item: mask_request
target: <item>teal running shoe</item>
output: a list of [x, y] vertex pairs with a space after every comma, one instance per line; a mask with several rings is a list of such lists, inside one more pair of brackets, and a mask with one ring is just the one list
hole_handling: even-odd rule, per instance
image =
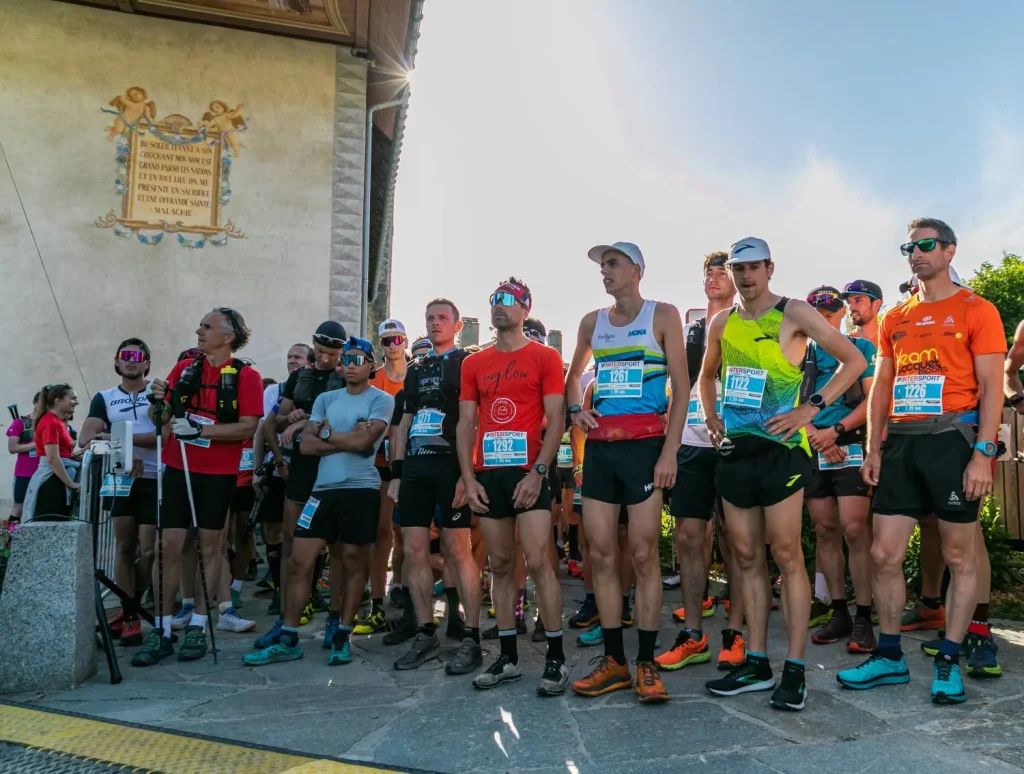
[[303, 654], [300, 645], [289, 646], [278, 641], [263, 649], [248, 653], [243, 656], [244, 663], [249, 666], [261, 666], [277, 662], [294, 661], [302, 658]]
[[339, 665], [346, 664], [352, 661], [352, 656], [351, 652], [350, 641], [346, 639], [343, 645], [339, 646], [332, 644], [330, 654], [328, 660], [328, 665]]
[[997, 660], [997, 654], [998, 648], [991, 634], [984, 636], [969, 633], [966, 638], [967, 662], [966, 672], [969, 677], [980, 678], [991, 678], [1000, 676], [1002, 672]]
[[340, 623], [339, 619], [333, 618], [328, 618], [323, 641], [323, 649], [331, 649], [335, 632], [337, 631]]
[[265, 635], [257, 639], [254, 643], [253, 647], [257, 650], [264, 650], [274, 644], [279, 638], [282, 630], [283, 622], [279, 619], [274, 622], [270, 631]]
[[236, 609], [240, 609], [243, 605], [241, 596], [241, 592], [236, 590], [232, 589], [230, 593], [232, 606]]
[[603, 643], [603, 631], [600, 624], [595, 624], [577, 637], [577, 644], [583, 647], [593, 647]]
[[938, 704], [958, 704], [967, 701], [959, 665], [947, 657], [936, 657], [934, 664], [934, 676], [931, 688], [932, 702]]
[[860, 665], [837, 673], [837, 681], [844, 687], [857, 690], [864, 690], [883, 685], [892, 685], [909, 683], [910, 679], [909, 671], [905, 659], [902, 655], [898, 660], [892, 660], [884, 657], [876, 652]]

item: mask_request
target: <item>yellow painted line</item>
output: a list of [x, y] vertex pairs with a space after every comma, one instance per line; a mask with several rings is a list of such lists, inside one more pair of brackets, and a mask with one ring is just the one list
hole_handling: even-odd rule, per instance
[[174, 774], [245, 772], [249, 774], [394, 774], [393, 770], [361, 766], [296, 754], [291, 754], [123, 725], [0, 703], [0, 741], [7, 742], [97, 761]]

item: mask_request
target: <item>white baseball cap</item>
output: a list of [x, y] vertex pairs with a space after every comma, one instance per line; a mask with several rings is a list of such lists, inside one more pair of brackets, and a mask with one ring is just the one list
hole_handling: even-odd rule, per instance
[[645, 269], [645, 263], [643, 255], [639, 247], [633, 243], [625, 242], [617, 242], [610, 245], [598, 245], [592, 248], [588, 252], [589, 259], [599, 264], [607, 252], [616, 252], [621, 254], [633, 263], [641, 268], [642, 274]]
[[406, 329], [403, 323], [396, 319], [388, 319], [381, 323], [378, 329], [378, 338], [382, 338], [389, 335], [400, 335], [408, 339]]
[[768, 245], [762, 238], [748, 237], [738, 241], [731, 246], [726, 265], [766, 261], [772, 260]]

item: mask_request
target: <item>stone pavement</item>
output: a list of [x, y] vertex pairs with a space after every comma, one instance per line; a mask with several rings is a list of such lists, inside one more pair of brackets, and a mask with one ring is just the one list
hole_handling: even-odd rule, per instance
[[[378, 636], [356, 638], [352, 664], [330, 668], [316, 635], [325, 620], [321, 614], [305, 631], [303, 660], [253, 669], [241, 664], [253, 636], [218, 633], [219, 666], [209, 657], [190, 664], [171, 659], [151, 669], [132, 669], [129, 652], [119, 649], [125, 682], [112, 687], [101, 658], [99, 675], [77, 690], [48, 694], [23, 694], [7, 697], [19, 702], [132, 723], [397, 768], [464, 774], [506, 772], [605, 774], [624, 772], [642, 774], [713, 765], [716, 774], [739, 772], [903, 772], [1024, 771], [1024, 624], [995, 625], [1004, 675], [997, 680], [968, 681], [969, 702], [959, 707], [936, 707], [929, 702], [930, 660], [916, 649], [929, 632], [905, 636], [912, 684], [858, 692], [840, 689], [834, 672], [857, 661], [841, 644], [807, 649], [807, 709], [793, 714], [771, 710], [766, 692], [720, 700], [705, 693], [703, 681], [719, 674], [711, 663], [664, 675], [672, 700], [667, 705], [641, 706], [625, 690], [590, 701], [572, 695], [546, 700], [534, 695], [543, 663], [543, 645], [519, 638], [525, 679], [489, 692], [474, 691], [468, 677], [447, 677], [437, 660], [411, 672], [394, 672], [390, 665], [406, 646], [385, 647]], [[601, 650], [577, 648], [574, 633], [567, 633], [566, 650], [573, 679], [589, 672], [588, 661]], [[781, 614], [771, 614], [770, 651], [777, 671], [786, 650]], [[680, 595], [667, 591], [661, 644], [670, 646], [677, 630], [669, 615]], [[269, 628], [265, 601], [248, 598], [242, 612], [258, 620], [257, 635]], [[583, 595], [578, 581], [564, 581], [567, 615]], [[704, 623], [716, 651], [723, 622], [722, 611]], [[627, 653], [635, 655], [636, 636], [634, 628], [625, 634]], [[495, 656], [498, 643], [485, 643], [485, 664]]]

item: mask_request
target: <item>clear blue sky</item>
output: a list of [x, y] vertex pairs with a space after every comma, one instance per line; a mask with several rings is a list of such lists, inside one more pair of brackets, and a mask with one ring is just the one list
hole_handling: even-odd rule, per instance
[[703, 304], [698, 271], [702, 255], [751, 234], [767, 239], [777, 263], [776, 292], [803, 296], [813, 285], [863, 278], [878, 281], [891, 297], [908, 272], [898, 249], [910, 218], [927, 215], [947, 220], [961, 237], [956, 266], [968, 276], [978, 264], [1024, 248], [1024, 200], [1017, 187], [1024, 171], [1024, 122], [1017, 34], [1024, 26], [1024, 3], [886, 2], [692, 2], [680, 0], [570, 0], [503, 3], [480, 0], [436, 0], [426, 5], [397, 194], [392, 312], [420, 330], [423, 304], [431, 295], [449, 295], [469, 314], [487, 319], [487, 297], [498, 281], [512, 272], [533, 287], [537, 316], [573, 337], [580, 315], [609, 301], [585, 252], [593, 244], [622, 239], [639, 243], [648, 260], [644, 294], [686, 308]]

